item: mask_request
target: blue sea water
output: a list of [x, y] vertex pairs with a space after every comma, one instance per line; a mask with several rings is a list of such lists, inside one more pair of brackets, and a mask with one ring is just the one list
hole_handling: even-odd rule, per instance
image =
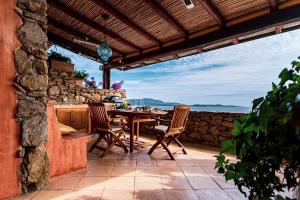
[[[223, 112], [240, 113], [246, 113], [250, 112], [251, 108], [249, 107], [230, 106], [192, 106], [190, 110], [191, 111], [196, 111], [213, 112]], [[173, 110], [173, 106], [153, 106], [151, 107], [158, 108], [159, 108], [163, 110]]]

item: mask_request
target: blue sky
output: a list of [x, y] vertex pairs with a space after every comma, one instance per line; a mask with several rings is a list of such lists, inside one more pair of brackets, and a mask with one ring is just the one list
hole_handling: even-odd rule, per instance
[[[290, 62], [300, 56], [300, 30], [276, 35], [208, 52], [175, 60], [165, 62], [128, 71], [123, 71], [113, 70], [111, 75], [112, 83], [122, 80], [125, 81], [123, 88], [127, 90], [127, 98], [153, 98], [168, 101], [190, 104], [216, 104], [245, 106], [250, 107], [252, 100], [258, 97], [264, 96], [271, 87], [272, 82], [278, 83], [278, 73], [285, 67], [290, 67]], [[93, 61], [64, 49], [56, 45], [50, 48], [70, 57], [76, 68], [80, 70], [84, 69], [99, 82], [102, 81], [102, 71], [99, 71], [99, 63]]]

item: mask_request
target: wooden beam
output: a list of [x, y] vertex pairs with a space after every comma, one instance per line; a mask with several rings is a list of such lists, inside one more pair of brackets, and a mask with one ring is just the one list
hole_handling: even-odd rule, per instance
[[225, 20], [223, 16], [216, 6], [209, 0], [199, 0], [204, 9], [216, 20], [219, 26], [224, 27], [225, 25]]
[[96, 30], [104, 34], [106, 33], [108, 36], [115, 40], [116, 40], [126, 46], [128, 46], [140, 52], [143, 50], [134, 44], [128, 41], [117, 34], [109, 30], [97, 23], [90, 19], [79, 13], [62, 3], [57, 0], [48, 0], [47, 3], [59, 10], [70, 16], [80, 22], [87, 25]]
[[162, 8], [156, 0], [143, 0], [151, 9], [152, 11], [161, 17], [173, 27], [185, 38], [188, 38], [188, 33], [181, 24], [174, 19], [164, 8]]
[[[224, 28], [218, 31], [213, 32], [206, 35], [195, 38], [176, 44], [163, 48], [159, 50], [146, 53], [141, 56], [137, 56], [130, 58], [123, 60], [124, 65], [132, 64], [140, 62], [144, 60], [152, 59], [170, 55], [190, 50], [197, 48], [201, 48], [215, 43], [240, 37], [240, 36], [247, 35], [267, 29], [285, 24], [300, 21], [300, 5], [295, 6], [284, 9], [250, 20], [243, 23]], [[240, 43], [254, 39], [254, 37], [246, 40], [239, 40]], [[255, 36], [256, 40], [256, 38], [265, 37], [265, 35]], [[293, 27], [284, 30], [291, 30], [295, 29], [295, 27]], [[112, 65], [118, 66], [117, 63], [112, 63]], [[224, 46], [220, 46], [217, 48], [221, 48]]]
[[[53, 18], [49, 16], [48, 17], [48, 24], [52, 25], [54, 27], [60, 29], [60, 30], [76, 37], [82, 39], [80, 40], [85, 40], [98, 44], [102, 43], [101, 42], [101, 41], [85, 34], [71, 27], [65, 25], [59, 22]], [[125, 54], [122, 52], [112, 47], [111, 47], [113, 52], [115, 52], [123, 57], [125, 57]], [[87, 39], [88, 37], [88, 40]]]
[[103, 64], [103, 89], [110, 89], [110, 84], [111, 70], [107, 64]]
[[277, 0], [268, 0], [269, 5], [271, 13], [272, 12], [277, 11], [278, 10], [279, 4]]
[[90, 0], [105, 10], [118, 19], [123, 23], [138, 33], [142, 35], [149, 40], [153, 41], [159, 45], [162, 46], [162, 44], [160, 40], [159, 40], [139, 26], [131, 20], [109, 4], [104, 0]]
[[77, 44], [71, 42], [62, 38], [56, 34], [48, 32], [47, 35], [49, 40], [54, 43], [58, 44], [64, 47], [69, 49], [75, 53], [81, 53], [87, 55], [88, 57], [92, 57], [95, 60], [99, 62], [99, 60], [97, 60], [98, 56], [97, 53], [90, 50]]

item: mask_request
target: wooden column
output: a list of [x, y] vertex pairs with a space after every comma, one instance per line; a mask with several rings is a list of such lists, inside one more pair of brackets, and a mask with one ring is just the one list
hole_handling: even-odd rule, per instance
[[110, 69], [108, 65], [106, 64], [104, 64], [103, 67], [103, 89], [110, 89]]

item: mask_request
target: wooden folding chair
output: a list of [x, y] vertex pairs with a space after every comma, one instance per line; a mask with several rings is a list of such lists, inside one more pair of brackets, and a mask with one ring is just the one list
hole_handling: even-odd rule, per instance
[[183, 145], [179, 142], [178, 138], [183, 131], [184, 131], [186, 123], [188, 119], [188, 115], [190, 107], [191, 106], [182, 105], [178, 105], [180, 106], [175, 106], [173, 111], [172, 118], [171, 120], [156, 119], [159, 121], [163, 121], [168, 122], [168, 126], [163, 125], [155, 126], [154, 126], [153, 130], [156, 137], [157, 141], [151, 148], [148, 154], [151, 155], [154, 150], [160, 145], [164, 148], [172, 160], [174, 160], [174, 157], [168, 147], [171, 143], [175, 143], [180, 147], [184, 154], [188, 154], [187, 153]]
[[[110, 149], [114, 146], [118, 146], [122, 148], [127, 154], [128, 150], [125, 144], [121, 141], [120, 137], [124, 134], [124, 131], [123, 126], [119, 125], [114, 125], [110, 124], [111, 120], [108, 115], [107, 111], [107, 107], [102, 103], [90, 103], [89, 106], [92, 124], [92, 132], [98, 133], [99, 137], [95, 143], [93, 144], [89, 150], [89, 152], [91, 152], [96, 148], [104, 151], [102, 155], [100, 156], [102, 157], [106, 156]], [[105, 148], [101, 147], [97, 145], [103, 140], [109, 145]]]

